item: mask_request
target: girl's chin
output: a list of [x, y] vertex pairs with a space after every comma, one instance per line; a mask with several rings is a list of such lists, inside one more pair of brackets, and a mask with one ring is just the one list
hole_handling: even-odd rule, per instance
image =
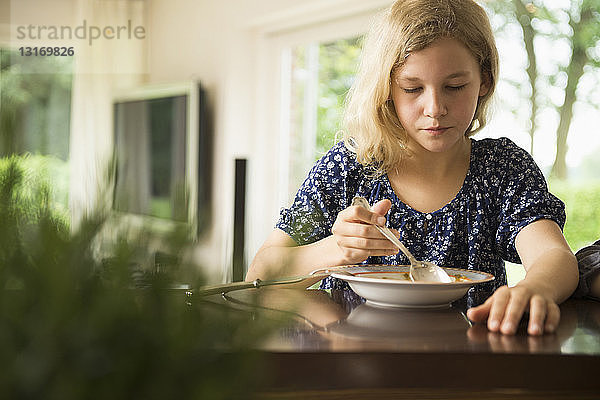
[[436, 136], [434, 137], [430, 137], [422, 138], [425, 140], [420, 140], [419, 144], [425, 149], [432, 152], [442, 152], [456, 147], [459, 141], [453, 138]]
[[458, 147], [468, 144], [468, 139], [464, 140], [447, 138], [434, 137], [436, 138], [427, 138], [424, 140], [419, 140], [417, 146], [429, 152], [434, 153], [443, 153], [449, 151], [456, 151]]

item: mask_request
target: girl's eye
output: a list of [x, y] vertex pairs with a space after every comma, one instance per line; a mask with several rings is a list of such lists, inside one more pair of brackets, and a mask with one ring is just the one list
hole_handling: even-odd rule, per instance
[[448, 89], [452, 91], [459, 91], [463, 89], [468, 85], [464, 84], [462, 85], [448, 86]]
[[421, 88], [417, 87], [418, 88], [403, 88], [402, 90], [406, 93], [414, 93], [418, 92]]

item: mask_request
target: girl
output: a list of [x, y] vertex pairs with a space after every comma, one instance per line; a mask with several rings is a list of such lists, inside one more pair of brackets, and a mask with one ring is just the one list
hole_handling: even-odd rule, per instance
[[[367, 36], [359, 71], [346, 107], [344, 141], [334, 146], [316, 164], [299, 190], [291, 207], [283, 210], [275, 229], [258, 252], [248, 272], [247, 279], [264, 278], [270, 275], [299, 275], [323, 267], [361, 263], [407, 264], [408, 260], [371, 224], [387, 225], [397, 230], [397, 235], [416, 257], [442, 266], [474, 269], [492, 273], [497, 279], [488, 285], [480, 285], [470, 290], [471, 307], [467, 316], [474, 321], [486, 321], [491, 331], [513, 334], [524, 312], [529, 312], [528, 331], [532, 336], [554, 331], [559, 321], [559, 304], [575, 290], [578, 279], [577, 262], [561, 232], [565, 219], [564, 204], [548, 192], [544, 177], [530, 155], [505, 138], [476, 140], [469, 138], [486, 124], [486, 113], [498, 77], [498, 55], [489, 21], [484, 10], [472, 0], [397, 0]], [[504, 260], [522, 263], [527, 271], [526, 278], [512, 288], [507, 288]], [[373, 206], [374, 213], [349, 204], [356, 195], [365, 196]], [[329, 278], [322, 282], [321, 288], [339, 288], [342, 282]], [[487, 300], [479, 306], [483, 295]]]

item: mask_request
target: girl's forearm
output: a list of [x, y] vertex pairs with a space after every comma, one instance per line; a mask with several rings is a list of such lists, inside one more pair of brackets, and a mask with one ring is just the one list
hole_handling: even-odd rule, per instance
[[537, 291], [545, 294], [558, 304], [567, 299], [573, 292], [577, 286], [578, 282], [578, 271], [576, 258], [568, 249], [556, 248], [546, 252], [545, 254], [539, 257], [530, 265], [524, 265], [527, 271], [526, 277], [518, 285], [531, 287]]
[[248, 281], [258, 278], [263, 280], [281, 277], [286, 277], [302, 275], [306, 275], [317, 269], [331, 267], [341, 263], [337, 246], [333, 247], [332, 236], [311, 244], [300, 246], [270, 246], [261, 248], [255, 257], [249, 269], [246, 279]]

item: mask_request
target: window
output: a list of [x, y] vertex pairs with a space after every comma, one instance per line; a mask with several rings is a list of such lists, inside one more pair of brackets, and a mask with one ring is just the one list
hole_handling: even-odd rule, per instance
[[70, 128], [70, 113], [72, 74], [72, 61], [70, 57], [21, 57], [17, 51], [7, 49], [0, 49], [0, 157], [15, 155], [23, 156], [21, 161], [23, 166], [33, 174], [33, 179], [47, 182], [51, 184], [54, 205], [65, 218], [68, 214], [69, 173], [68, 168]]
[[288, 73], [281, 79], [290, 79], [289, 83], [281, 85], [289, 90], [289, 95], [282, 96], [290, 102], [282, 108], [289, 108], [289, 173], [288, 186], [289, 200], [291, 200], [311, 167], [329, 148], [341, 138], [340, 129], [345, 97], [352, 84], [356, 72], [361, 46], [360, 36], [321, 43], [316, 42], [292, 47], [283, 56], [289, 58], [282, 63], [289, 65]]
[[[247, 232], [248, 242], [247, 254], [254, 255], [273, 228], [282, 207], [287, 207], [316, 158], [332, 145], [340, 128], [341, 110], [346, 90], [350, 86], [358, 60], [360, 38], [368, 29], [375, 14], [389, 4], [389, 0], [345, 0], [332, 2], [314, 2], [309, 5], [303, 4], [284, 13], [277, 13], [250, 24], [250, 28], [257, 33], [256, 60], [254, 84], [255, 94], [252, 111], [255, 115], [252, 146], [248, 150], [250, 158], [249, 173], [252, 179], [248, 194], [248, 204], [252, 211], [248, 216]], [[348, 63], [338, 63], [337, 57], [341, 52], [348, 55]], [[339, 77], [336, 88], [328, 87], [333, 73]], [[342, 50], [353, 48], [351, 53]], [[348, 4], [341, 8], [340, 3]]]

